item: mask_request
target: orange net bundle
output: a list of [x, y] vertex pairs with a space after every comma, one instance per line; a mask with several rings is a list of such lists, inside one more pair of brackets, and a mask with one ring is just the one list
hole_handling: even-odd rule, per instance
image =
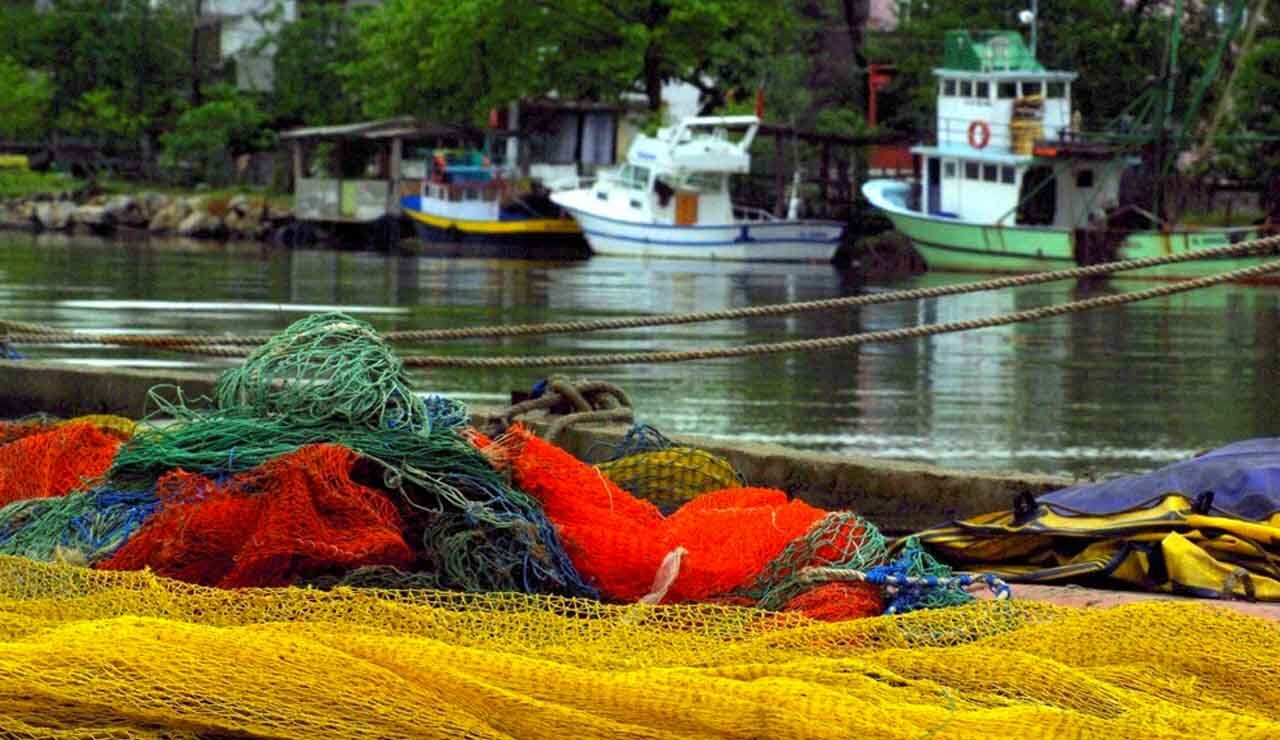
[[47, 430], [23, 436], [0, 447], [0, 507], [19, 500], [62, 496], [85, 487], [105, 474], [111, 465], [122, 442], [123, 435], [115, 431], [101, 429], [90, 422], [69, 422]]
[[332, 574], [367, 565], [405, 566], [413, 560], [413, 553], [403, 538], [401, 517], [385, 494], [351, 480], [358, 457], [349, 449], [336, 445], [311, 445], [222, 482], [179, 470], [164, 475], [156, 485], [162, 510], [109, 559], [96, 567], [112, 570], [134, 570], [148, 567], [162, 575], [193, 583], [223, 587], [282, 586], [303, 579]]
[[6, 445], [22, 438], [54, 429], [62, 422], [55, 417], [41, 414], [18, 419], [0, 421], [0, 445]]
[[[626, 493], [596, 469], [518, 426], [495, 446], [501, 448], [491, 459], [509, 460], [518, 488], [539, 499], [579, 572], [607, 598], [630, 602], [646, 598], [676, 603], [731, 597], [760, 580], [762, 574], [777, 571], [782, 578], [791, 575], [797, 563], [784, 566], [775, 562], [783, 553], [799, 552], [817, 563], [835, 562], [839, 553], [859, 543], [864, 531], [848, 525], [841, 531], [842, 541], [819, 543], [809, 549], [788, 547], [806, 538], [829, 514], [799, 501], [789, 500], [783, 491], [755, 488], [735, 488], [704, 494], [664, 518], [654, 505]], [[797, 605], [818, 613], [844, 611], [846, 618], [880, 613], [879, 590], [866, 584], [838, 584], [845, 588], [828, 590]], [[844, 599], [839, 606], [829, 603], [832, 597]], [[853, 603], [847, 598], [852, 592], [859, 595]]]

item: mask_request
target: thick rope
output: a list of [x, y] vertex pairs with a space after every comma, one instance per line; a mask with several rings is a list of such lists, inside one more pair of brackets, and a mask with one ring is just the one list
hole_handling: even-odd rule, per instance
[[[1258, 276], [1280, 270], [1280, 259], [1258, 265], [1204, 277], [1172, 283], [1144, 290], [1118, 294], [976, 319], [841, 336], [758, 344], [707, 350], [624, 353], [588, 355], [480, 357], [464, 356], [408, 356], [403, 358], [405, 367], [504, 368], [600, 367], [615, 365], [660, 364], [798, 352], [827, 351], [874, 343], [889, 342], [1012, 324], [1137, 302]], [[183, 351], [213, 357], [244, 358], [250, 351], [243, 347], [190, 345], [181, 347]]]
[[835, 350], [870, 343], [889, 342], [1012, 324], [1142, 301], [1280, 271], [1280, 259], [1262, 264], [1196, 279], [1173, 283], [1139, 291], [1118, 294], [976, 319], [833, 337], [757, 344], [706, 350], [624, 353], [591, 355], [480, 357], [452, 356], [412, 356], [403, 358], [406, 367], [524, 368], [569, 367], [596, 367], [612, 365], [656, 364], [798, 352]]
[[[496, 326], [394, 331], [382, 334], [384, 341], [395, 343], [576, 333], [687, 324], [793, 314], [934, 298], [1026, 286], [1069, 279], [1096, 277], [1118, 272], [1212, 258], [1263, 253], [1280, 247], [1280, 235], [1234, 244], [1178, 254], [1006, 277], [977, 282], [818, 300], [689, 313], [614, 318], [610, 319]], [[169, 349], [223, 357], [243, 357], [246, 353], [232, 351], [234, 347], [259, 345], [272, 335], [169, 335], [93, 334], [69, 331], [45, 325], [0, 320], [0, 332], [8, 332], [7, 341], [16, 344], [99, 344]]]

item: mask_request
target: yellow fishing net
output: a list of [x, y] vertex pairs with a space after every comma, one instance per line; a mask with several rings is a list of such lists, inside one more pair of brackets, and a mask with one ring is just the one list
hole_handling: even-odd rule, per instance
[[163, 580], [146, 573], [106, 572], [0, 556], [0, 735], [8, 737], [557, 737], [813, 737], [817, 738], [1186, 737], [1274, 738], [1280, 736], [1280, 629], [1272, 622], [1206, 606], [1157, 601], [1095, 612], [1021, 602], [986, 602], [958, 608], [831, 624], [728, 606], [609, 606], [587, 601], [511, 594], [284, 589], [223, 591]]

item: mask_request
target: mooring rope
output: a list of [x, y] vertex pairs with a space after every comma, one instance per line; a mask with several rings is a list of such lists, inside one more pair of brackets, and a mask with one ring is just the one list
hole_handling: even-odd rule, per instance
[[644, 352], [589, 355], [477, 357], [455, 356], [407, 356], [403, 360], [407, 367], [512, 368], [589, 367], [637, 364], [657, 364], [798, 352], [827, 351], [873, 343], [897, 341], [1018, 323], [1136, 302], [1185, 292], [1280, 270], [1280, 259], [1261, 264], [1195, 279], [1168, 284], [1144, 290], [1117, 294], [975, 319], [832, 337], [756, 344], [704, 350]]
[[[687, 324], [794, 314], [926, 299], [1033, 285], [1063, 280], [1096, 277], [1119, 272], [1213, 258], [1261, 253], [1280, 248], [1280, 235], [1235, 244], [1169, 255], [1006, 277], [971, 283], [894, 291], [836, 298], [699, 312], [611, 318], [600, 320], [395, 331], [382, 334], [384, 341], [399, 343], [577, 333]], [[212, 356], [241, 357], [246, 353], [236, 353], [230, 348], [260, 345], [271, 335], [181, 335], [95, 334], [70, 331], [49, 326], [0, 319], [0, 332], [7, 332], [6, 342], [17, 344], [100, 344], [186, 351]]]

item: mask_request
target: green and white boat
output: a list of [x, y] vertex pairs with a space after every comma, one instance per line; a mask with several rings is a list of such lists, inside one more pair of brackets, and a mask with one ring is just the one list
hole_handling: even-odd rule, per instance
[[[871, 204], [889, 218], [897, 230], [909, 238], [931, 270], [979, 272], [1033, 272], [1116, 260], [1152, 257], [1226, 245], [1258, 236], [1258, 227], [1203, 227], [1181, 224], [1151, 228], [1160, 221], [1135, 205], [1120, 206], [1122, 174], [1140, 163], [1132, 147], [1080, 136], [1071, 108], [1071, 89], [1076, 73], [1046, 70], [1025, 46], [1018, 32], [948, 32], [944, 66], [937, 69], [937, 142], [911, 148], [918, 161], [919, 183], [880, 179], [865, 182], [862, 191]], [[1194, 277], [1259, 262], [1264, 258], [1244, 257], [1200, 260], [1116, 275], [1120, 277], [1173, 278]]]

